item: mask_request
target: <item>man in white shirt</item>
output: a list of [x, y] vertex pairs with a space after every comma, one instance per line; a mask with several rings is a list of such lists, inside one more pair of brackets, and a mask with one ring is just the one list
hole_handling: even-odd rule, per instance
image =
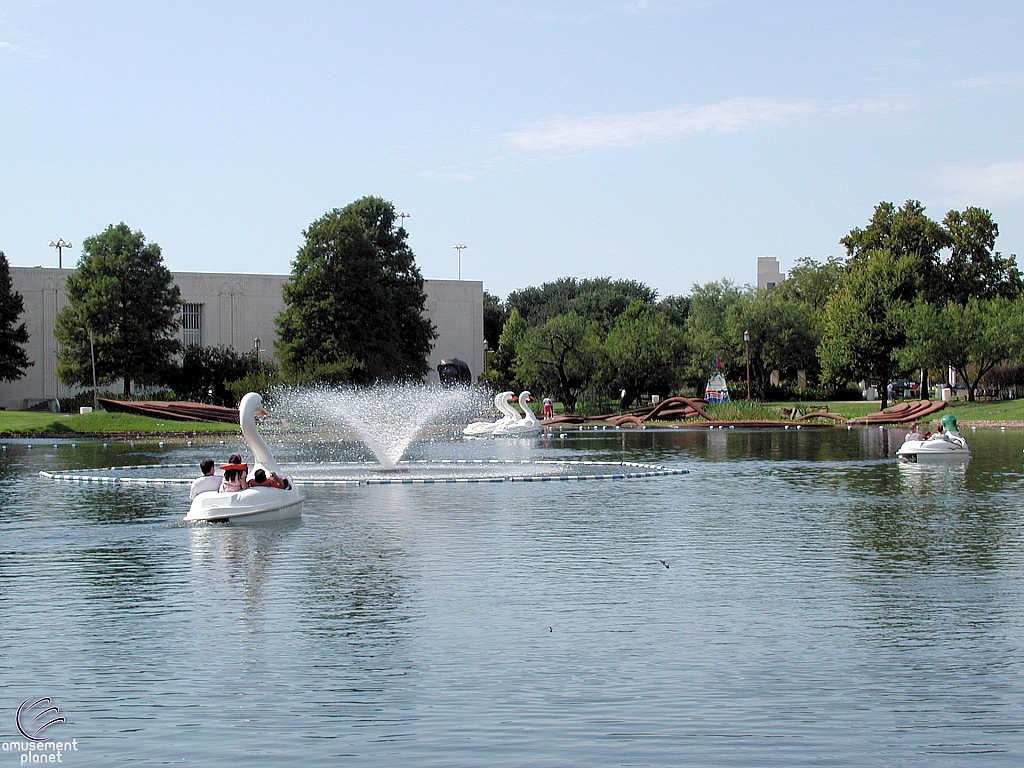
[[205, 492], [218, 492], [222, 478], [214, 474], [214, 461], [208, 458], [203, 460], [200, 466], [203, 476], [192, 482], [190, 490], [190, 500], [194, 499], [198, 495]]

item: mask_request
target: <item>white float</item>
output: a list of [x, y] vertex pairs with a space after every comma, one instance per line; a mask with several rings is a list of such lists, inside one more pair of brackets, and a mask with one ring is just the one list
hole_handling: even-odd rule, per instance
[[[209, 492], [200, 494], [194, 499], [184, 520], [189, 522], [204, 521], [267, 522], [301, 517], [303, 499], [292, 482], [287, 490], [262, 486], [231, 493]], [[255, 420], [257, 414], [263, 412], [263, 401], [258, 393], [248, 393], [243, 397], [239, 407], [239, 422], [243, 436], [254, 458], [254, 464], [247, 479], [251, 480], [256, 470], [262, 468], [269, 476], [271, 472], [284, 477], [269, 448], [258, 432]]]

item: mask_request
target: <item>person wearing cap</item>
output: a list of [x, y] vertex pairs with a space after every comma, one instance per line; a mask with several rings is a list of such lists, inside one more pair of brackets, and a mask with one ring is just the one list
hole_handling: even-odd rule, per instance
[[913, 422], [910, 427], [910, 431], [906, 435], [903, 442], [914, 440], [919, 441], [923, 439], [922, 435], [919, 431], [919, 426], [917, 422]]
[[242, 462], [240, 455], [236, 454], [232, 454], [229, 458], [228, 463], [220, 466], [224, 471], [223, 478], [219, 488], [219, 492], [225, 492], [229, 493], [244, 490], [249, 487], [247, 480], [248, 466]]

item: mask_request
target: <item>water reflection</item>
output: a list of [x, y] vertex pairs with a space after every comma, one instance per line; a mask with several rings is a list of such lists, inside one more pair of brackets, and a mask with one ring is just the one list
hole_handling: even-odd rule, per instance
[[[0, 675], [10, 691], [58, 695], [75, 715], [73, 735], [89, 742], [88, 764], [141, 763], [338, 765], [448, 765], [452, 764], [959, 765], [967, 752], [984, 751], [992, 762], [1020, 763], [1024, 617], [1021, 433], [972, 433], [972, 461], [959, 465], [898, 464], [892, 457], [900, 430], [609, 430], [492, 447], [526, 457], [640, 461], [685, 467], [691, 475], [636, 482], [450, 487], [309, 488], [302, 521], [270, 526], [184, 525], [184, 489], [57, 486], [34, 475], [41, 469], [171, 461], [198, 462], [211, 447], [92, 453], [20, 448], [0, 458], [0, 591]], [[440, 442], [416, 447], [417, 456], [455, 458], [482, 447]], [[281, 455], [303, 459], [301, 444], [291, 444]]]

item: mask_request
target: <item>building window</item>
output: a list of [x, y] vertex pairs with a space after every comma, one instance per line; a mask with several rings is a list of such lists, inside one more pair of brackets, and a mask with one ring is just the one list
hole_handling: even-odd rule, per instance
[[202, 346], [202, 304], [183, 304], [182, 317], [183, 339], [183, 344], [185, 347], [192, 346]]

